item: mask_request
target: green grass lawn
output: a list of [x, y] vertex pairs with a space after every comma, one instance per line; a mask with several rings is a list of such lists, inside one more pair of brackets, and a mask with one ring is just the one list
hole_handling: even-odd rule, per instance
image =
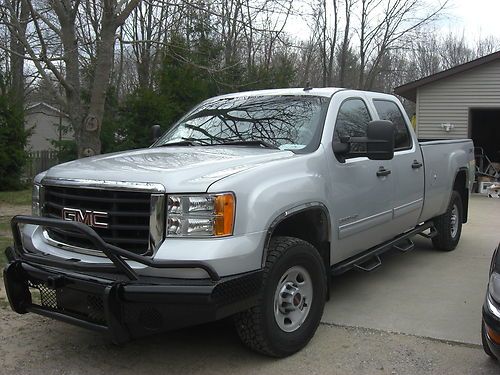
[[[13, 242], [10, 227], [10, 217], [19, 211], [26, 211], [26, 206], [31, 207], [31, 189], [27, 189], [25, 190], [0, 192], [0, 273], [7, 263], [5, 252], [6, 247], [11, 246]], [[1, 294], [0, 297], [0, 308], [6, 308], [9, 304]], [[11, 207], [6, 210], [2, 209], [2, 207]], [[20, 206], [13, 209], [11, 206]]]
[[31, 205], [31, 189], [25, 189], [27, 190], [13, 191], [6, 191], [0, 192], [0, 204], [21, 205]]
[[7, 261], [5, 254], [5, 250], [8, 246], [12, 245], [12, 241], [10, 238], [4, 237], [0, 237], [0, 271], [6, 265]]
[[[0, 215], [5, 215], [2, 212], [2, 205], [31, 206], [31, 189], [25, 189], [27, 190], [13, 191], [8, 191], [0, 192]], [[4, 252], [6, 247], [12, 244], [12, 239], [10, 229], [10, 216], [0, 216], [0, 269], [4, 267], [6, 263], [6, 258]]]
[[8, 234], [10, 236], [10, 217], [0, 216], [0, 239], [4, 237], [3, 236]]
[[0, 217], [0, 269], [4, 267], [6, 263], [5, 250], [6, 247], [12, 245], [12, 240], [10, 230], [10, 221], [8, 217]]

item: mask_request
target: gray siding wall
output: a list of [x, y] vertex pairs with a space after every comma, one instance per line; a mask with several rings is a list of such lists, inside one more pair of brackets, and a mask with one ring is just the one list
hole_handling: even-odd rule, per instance
[[[25, 114], [25, 125], [26, 129], [31, 129], [32, 133], [28, 141], [27, 148], [30, 151], [41, 151], [54, 149], [50, 141], [59, 139], [59, 123], [60, 119], [58, 114], [55, 114], [50, 111], [40, 110], [40, 108], [37, 112], [29, 111]], [[73, 139], [73, 134], [71, 131], [67, 134], [62, 134], [62, 140], [68, 140]], [[69, 124], [68, 118], [61, 118], [63, 126], [68, 126]]]
[[[468, 71], [443, 79], [421, 87], [417, 92], [417, 133], [419, 138], [426, 139], [444, 138], [448, 139], [469, 138], [468, 124], [469, 118], [469, 109], [476, 108], [489, 108], [496, 107], [500, 109], [500, 60], [471, 69]], [[447, 133], [441, 126], [442, 123], [450, 123], [454, 125], [454, 129]]]

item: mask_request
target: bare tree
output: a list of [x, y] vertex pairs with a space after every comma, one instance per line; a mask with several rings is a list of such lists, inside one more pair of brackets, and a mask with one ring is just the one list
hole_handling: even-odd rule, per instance
[[[399, 43], [412, 32], [436, 19], [446, 7], [447, 0], [431, 7], [422, 0], [379, 0], [361, 0], [361, 15], [358, 33], [359, 39], [360, 70], [359, 74], [358, 88], [371, 89], [385, 54], [390, 50], [403, 47]], [[382, 10], [381, 15], [376, 14]]]
[[333, 70], [335, 54], [335, 50], [337, 42], [338, 26], [338, 0], [331, 0], [331, 9], [327, 0], [323, 0], [320, 6], [319, 18], [322, 23], [321, 38], [321, 49], [322, 71], [322, 85], [325, 86], [331, 85], [333, 80]]
[[[1, 3], [2, 21], [25, 50], [25, 58], [30, 60], [53, 94], [68, 114], [75, 134], [79, 157], [90, 156], [100, 153], [101, 147], [100, 136], [106, 93], [109, 86], [111, 69], [113, 65], [115, 40], [117, 31], [141, 0], [103, 0], [98, 2], [77, 0], [52, 0], [48, 1], [20, 0], [29, 9], [28, 32], [23, 34], [23, 20], [11, 1], [5, 0]], [[84, 97], [84, 84], [81, 70], [85, 64], [92, 70], [88, 76], [88, 88], [90, 92], [88, 103]], [[53, 76], [64, 89], [64, 95], [61, 95], [53, 83]], [[56, 61], [63, 61], [64, 65], [56, 65]]]
[[352, 10], [356, 0], [344, 0], [344, 9], [345, 21], [343, 37], [340, 47], [339, 54], [339, 83], [340, 87], [344, 87], [346, 84], [346, 79], [347, 63], [348, 55], [350, 51], [350, 42], [351, 20], [351, 16]]
[[473, 50], [468, 46], [463, 32], [461, 36], [459, 36], [450, 33], [443, 39], [440, 50], [439, 48], [442, 64], [443, 69], [448, 69], [457, 65], [462, 64], [474, 59], [476, 57]]
[[[10, 32], [10, 71], [11, 85], [10, 90], [12, 99], [16, 105], [22, 106], [24, 99], [24, 86], [25, 82], [24, 71], [24, 61], [25, 47], [19, 40], [14, 33]], [[20, 35], [25, 36], [28, 21], [29, 9], [26, 3], [20, 0], [8, 0], [12, 9], [14, 10], [16, 19], [19, 19], [19, 28], [17, 31]]]

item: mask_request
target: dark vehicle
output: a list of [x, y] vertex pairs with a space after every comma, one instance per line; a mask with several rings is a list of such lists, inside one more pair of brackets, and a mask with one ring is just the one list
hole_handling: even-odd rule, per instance
[[500, 357], [500, 243], [494, 252], [490, 268], [490, 276], [485, 301], [483, 306], [482, 333], [482, 341], [484, 352], [497, 361]]

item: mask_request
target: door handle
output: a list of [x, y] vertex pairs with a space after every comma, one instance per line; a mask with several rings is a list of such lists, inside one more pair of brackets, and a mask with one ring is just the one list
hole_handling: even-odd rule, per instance
[[416, 160], [414, 160], [411, 166], [413, 170], [414, 169], [418, 169], [422, 167], [423, 165], [422, 163]]
[[391, 170], [384, 169], [386, 168], [382, 166], [381, 166], [377, 172], [377, 174], [376, 172], [377, 177], [383, 177], [388, 175], [391, 174]]

